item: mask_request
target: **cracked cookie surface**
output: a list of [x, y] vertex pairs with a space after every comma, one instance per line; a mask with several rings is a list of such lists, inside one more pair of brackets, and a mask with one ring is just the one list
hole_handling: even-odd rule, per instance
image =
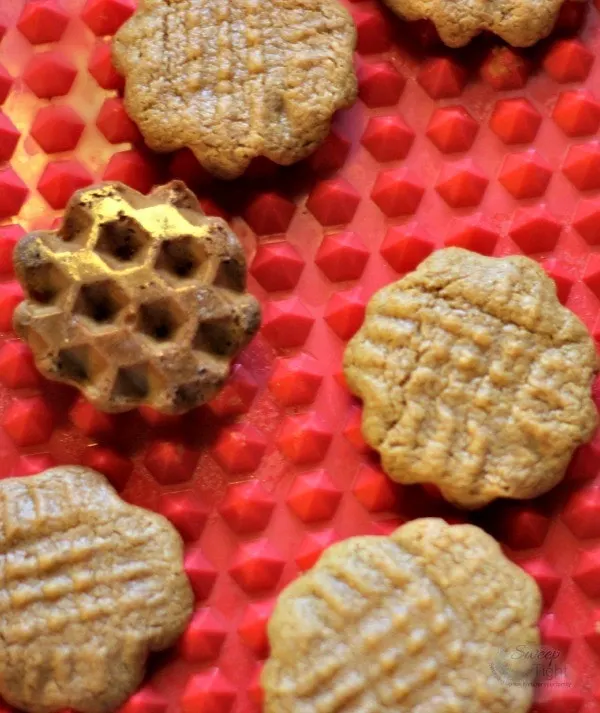
[[408, 20], [428, 19], [433, 22], [442, 41], [450, 47], [464, 46], [475, 36], [481, 32], [488, 31], [497, 35], [513, 46], [520, 47], [529, 46], [544, 38], [552, 31], [564, 0], [549, 0], [545, 2], [537, 2], [533, 0], [464, 0], [448, 2], [444, 0], [383, 0], [387, 5], [400, 16]]
[[253, 157], [264, 156], [285, 166], [309, 155], [327, 135], [333, 112], [350, 105], [356, 96], [356, 80], [352, 63], [355, 38], [355, 27], [349, 13], [335, 0], [170, 0], [145, 0], [131, 19], [116, 34], [113, 45], [114, 64], [126, 76], [125, 102], [128, 113], [137, 123], [148, 145], [155, 151], [169, 151], [188, 146], [207, 169], [220, 177], [232, 178], [241, 174]]
[[271, 651], [262, 676], [266, 713], [376, 713], [383, 710], [398, 713], [524, 713], [531, 704], [533, 688], [530, 684], [532, 672], [530, 660], [514, 663], [498, 677], [491, 674], [499, 649], [539, 646], [538, 621], [542, 601], [534, 580], [504, 556], [497, 542], [474, 525], [449, 525], [440, 519], [426, 518], [407, 523], [389, 537], [355, 537], [328, 548], [313, 568], [287, 587], [279, 598], [268, 627]]
[[51, 713], [69, 708], [85, 713], [107, 713], [117, 708], [140, 685], [148, 653], [170, 647], [182, 632], [192, 611], [193, 595], [183, 568], [183, 543], [174, 528], [161, 516], [123, 502], [102, 475], [83, 467], [60, 467], [29, 478], [13, 478], [0, 481], [0, 582], [0, 696], [10, 704], [31, 713]]
[[32, 348], [38, 369], [49, 379], [66, 382], [79, 389], [98, 409], [110, 412], [126, 411], [144, 404], [166, 413], [183, 413], [214, 397], [228, 376], [232, 359], [248, 343], [260, 326], [260, 305], [246, 290], [246, 261], [242, 246], [225, 221], [204, 215], [194, 194], [176, 180], [145, 196], [119, 183], [105, 183], [76, 192], [67, 207], [62, 225], [57, 231], [38, 231], [21, 238], [14, 252], [15, 270], [27, 296], [14, 312], [14, 329]]
[[497, 497], [532, 498], [552, 488], [563, 476], [575, 448], [592, 436], [598, 415], [591, 397], [591, 383], [598, 364], [594, 343], [581, 321], [558, 301], [554, 284], [537, 264], [526, 257], [488, 258], [455, 247], [434, 253], [413, 272], [376, 293], [370, 301], [364, 323], [346, 347], [344, 369], [349, 388], [364, 401], [363, 433], [368, 443], [380, 452], [385, 472], [400, 483], [434, 483], [447, 499], [464, 508], [479, 508]]

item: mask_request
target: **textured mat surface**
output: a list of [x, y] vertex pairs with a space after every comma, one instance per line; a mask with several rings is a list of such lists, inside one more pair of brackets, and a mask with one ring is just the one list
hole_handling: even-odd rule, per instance
[[[528, 51], [515, 51], [490, 38], [479, 38], [466, 50], [446, 51], [426, 25], [406, 26], [373, 1], [349, 3], [358, 25], [359, 102], [337, 118], [327, 143], [309, 160], [287, 170], [257, 161], [248, 176], [228, 185], [210, 179], [186, 151], [159, 157], [146, 151], [118, 96], [122, 83], [110, 65], [108, 38], [133, 10], [132, 0], [42, 0], [26, 2], [0, 2], [0, 243], [0, 459], [3, 475], [29, 474], [56, 463], [83, 463], [106, 473], [128, 500], [165, 513], [179, 528], [188, 544], [187, 566], [197, 597], [197, 612], [177, 651], [157, 661], [144, 688], [125, 706], [128, 713], [198, 712], [243, 713], [259, 710], [258, 670], [267, 652], [265, 625], [278, 590], [315, 560], [325, 546], [348, 535], [387, 531], [412, 516], [441, 514], [460, 520], [431, 490], [392, 486], [361, 439], [359, 407], [344, 388], [340, 368], [343, 345], [359, 326], [366, 301], [375, 289], [409, 270], [434, 248], [455, 244], [493, 255], [520, 253], [537, 258], [556, 281], [560, 297], [600, 338], [600, 186], [598, 12], [590, 4], [566, 4], [555, 36]], [[114, 417], [98, 413], [70, 389], [43, 381], [34, 370], [30, 353], [10, 332], [12, 312], [22, 297], [10, 267], [12, 247], [24, 229], [52, 225], [73, 190], [101, 178], [121, 180], [142, 191], [171, 176], [184, 178], [198, 193], [207, 212], [226, 216], [244, 243], [250, 263], [250, 288], [265, 306], [262, 331], [238, 361], [227, 387], [216, 401], [182, 418], [163, 417], [149, 410]], [[564, 673], [559, 672], [537, 691], [537, 713], [600, 713], [600, 439], [578, 451], [565, 483], [541, 500], [493, 506], [474, 516], [538, 581], [547, 603], [542, 624], [545, 642], [563, 652]]]

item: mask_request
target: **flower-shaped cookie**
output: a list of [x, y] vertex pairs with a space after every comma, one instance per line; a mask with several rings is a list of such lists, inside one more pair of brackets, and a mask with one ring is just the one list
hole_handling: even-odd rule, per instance
[[489, 258], [455, 247], [434, 253], [409, 275], [379, 291], [370, 301], [364, 324], [347, 346], [343, 365], [348, 385], [364, 402], [363, 432], [367, 442], [381, 453], [383, 469], [400, 483], [435, 483], [447, 499], [465, 508], [479, 508], [497, 497], [532, 498], [552, 488], [563, 476], [574, 449], [592, 436], [598, 416], [591, 395], [591, 383], [598, 364], [594, 342], [581, 321], [557, 300], [555, 285], [538, 264], [526, 257]]
[[499, 36], [511, 45], [518, 47], [529, 46], [544, 38], [552, 31], [564, 0], [548, 0], [544, 2], [532, 0], [384, 0], [389, 7], [400, 16], [408, 20], [430, 19], [434, 24], [442, 41], [450, 47], [459, 47], [465, 45], [476, 35], [483, 31], [489, 31]]
[[145, 196], [119, 183], [105, 183], [76, 192], [67, 207], [60, 230], [30, 233], [18, 243], [14, 259], [16, 272], [28, 296], [14, 313], [15, 330], [32, 347], [38, 368], [46, 377], [73, 384], [100, 410], [111, 412], [125, 411], [144, 404], [166, 413], [182, 413], [212, 398], [226, 380], [232, 359], [258, 330], [261, 310], [256, 299], [246, 292], [246, 262], [242, 247], [223, 219], [204, 216], [194, 195], [180, 182], [174, 181]]
[[0, 480], [0, 504], [3, 515], [0, 530], [0, 696], [10, 704], [31, 713], [51, 713], [68, 708], [85, 713], [107, 713], [116, 709], [141, 683], [148, 653], [170, 647], [182, 632], [192, 611], [193, 595], [183, 569], [183, 549], [180, 537], [164, 517], [124, 503], [100, 474], [82, 467], [62, 467], [28, 478]]
[[420, 519], [404, 525], [389, 537], [356, 537], [332, 546], [322, 556], [314, 568], [288, 586], [280, 596], [269, 624], [271, 655], [264, 668], [265, 713], [381, 713], [526, 713], [533, 697], [531, 658], [512, 662], [495, 676], [499, 648], [515, 652], [516, 647], [535, 653], [540, 640], [537, 625], [542, 600], [534, 580], [505, 557], [497, 543], [479, 528], [469, 525], [450, 526], [438, 519]]
[[169, 151], [188, 146], [207, 169], [224, 179], [239, 176], [253, 157], [264, 156], [285, 166], [309, 155], [327, 135], [334, 111], [350, 105], [356, 96], [356, 81], [352, 63], [356, 31], [350, 14], [335, 0], [179, 0], [175, 3], [158, 0], [145, 0], [131, 19], [115, 35], [113, 47], [114, 64], [126, 77], [125, 106], [153, 150]]

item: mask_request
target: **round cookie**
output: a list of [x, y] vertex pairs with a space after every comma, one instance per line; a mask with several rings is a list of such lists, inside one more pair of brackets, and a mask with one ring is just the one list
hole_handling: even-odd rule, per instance
[[433, 22], [441, 39], [449, 47], [459, 47], [465, 45], [476, 35], [483, 31], [488, 31], [497, 35], [513, 46], [520, 47], [529, 46], [544, 38], [552, 31], [564, 0], [549, 0], [545, 2], [538, 2], [534, 0], [461, 0], [448, 2], [447, 0], [383, 0], [395, 13], [408, 20], [428, 19]]
[[144, 0], [132, 18], [115, 35], [112, 52], [116, 67], [126, 78], [125, 103], [128, 113], [138, 125], [148, 145], [155, 151], [169, 151], [188, 146], [207, 169], [223, 179], [240, 176], [253, 158], [261, 155], [279, 164], [287, 165], [309, 156], [327, 135], [333, 113], [355, 101], [356, 80], [352, 64], [356, 33], [350, 13], [334, 0]]
[[184, 629], [193, 609], [193, 594], [183, 568], [183, 542], [166, 518], [123, 502], [101, 474], [82, 467], [58, 467], [28, 478], [11, 478], [0, 481], [0, 581], [0, 695], [7, 703], [30, 713], [53, 713], [67, 709], [88, 713], [111, 713], [133, 693], [143, 678], [146, 659], [150, 651], [160, 651], [172, 645]]
[[479, 508], [497, 497], [532, 498], [552, 488], [562, 477], [575, 448], [590, 438], [598, 420], [590, 389], [597, 362], [594, 342], [578, 318], [558, 302], [554, 284], [538, 264], [525, 257], [490, 258], [456, 248], [435, 252], [412, 273], [376, 293], [370, 301], [364, 323], [346, 347], [344, 369], [349, 388], [364, 401], [363, 433], [368, 443], [380, 452], [385, 472], [400, 483], [434, 483], [447, 499], [464, 508]]
[[31, 346], [38, 369], [48, 378], [75, 385], [100, 411], [119, 412], [146, 405], [165, 413], [183, 413], [205, 402], [218, 392], [228, 375], [232, 359], [247, 344], [260, 326], [260, 305], [246, 290], [246, 259], [241, 245], [225, 221], [204, 215], [194, 194], [178, 180], [154, 189], [147, 197], [120, 183], [104, 183], [76, 192], [67, 206], [61, 227], [55, 231], [38, 231], [21, 238], [14, 252], [15, 270], [27, 296], [14, 312], [14, 330]]
[[280, 596], [268, 627], [271, 651], [262, 676], [266, 713], [378, 713], [383, 710], [393, 713], [524, 713], [530, 706], [533, 692], [531, 659], [523, 658], [502, 669], [502, 675], [493, 675], [500, 650], [514, 651], [517, 646], [533, 652], [540, 642], [537, 624], [541, 608], [541, 597], [534, 580], [505, 557], [497, 543], [479, 528], [469, 525], [450, 526], [440, 519], [419, 519], [402, 526], [389, 537], [355, 537], [328, 548], [314, 568], [289, 585]]

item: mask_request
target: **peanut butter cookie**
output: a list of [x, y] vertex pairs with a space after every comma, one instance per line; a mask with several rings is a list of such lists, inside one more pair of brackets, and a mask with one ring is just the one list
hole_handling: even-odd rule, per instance
[[124, 503], [100, 474], [82, 467], [62, 467], [31, 477], [0, 480], [0, 506], [3, 514], [0, 525], [0, 694], [6, 702], [30, 713], [49, 713], [70, 708], [84, 713], [109, 713], [130, 696], [141, 682], [148, 653], [170, 647], [182, 632], [192, 612], [193, 594], [183, 570], [182, 541], [174, 529], [163, 517]]
[[32, 346], [37, 366], [47, 378], [66, 382], [80, 389], [89, 401], [105, 412], [125, 411], [144, 404], [166, 413], [181, 413], [205, 402], [219, 390], [228, 374], [232, 359], [259, 329], [260, 309], [257, 300], [246, 292], [246, 260], [240, 243], [223, 220], [204, 216], [194, 195], [180, 182], [172, 182], [144, 196], [118, 182], [84, 188], [72, 197], [59, 230], [31, 233], [18, 243], [14, 258], [16, 273], [28, 297], [14, 312], [15, 331]]
[[381, 713], [524, 713], [531, 706], [532, 690], [532, 660], [520, 660], [496, 677], [493, 669], [499, 649], [534, 648], [540, 644], [537, 623], [541, 607], [541, 598], [534, 580], [505, 557], [497, 543], [479, 528], [469, 525], [450, 526], [438, 519], [419, 519], [399, 528], [391, 537], [355, 537], [328, 548], [314, 568], [288, 586], [279, 597], [268, 630], [272, 650], [261, 677], [265, 695], [265, 713]]
[[209, 171], [224, 178], [239, 177], [253, 157], [264, 156], [279, 164], [291, 164], [309, 155], [327, 135], [334, 111], [349, 106], [356, 97], [356, 81], [352, 63], [356, 37], [351, 15], [335, 0], [144, 0], [134, 15], [114, 37], [113, 54], [116, 67], [126, 78], [125, 102], [128, 113], [138, 125], [148, 145], [155, 151], [169, 151], [188, 146]]
[[457, 0], [383, 0], [395, 13], [408, 20], [430, 19], [434, 24], [442, 41], [450, 47], [459, 47], [465, 45], [476, 35], [483, 31], [488, 31], [497, 35], [513, 46], [520, 47], [529, 46], [544, 38], [552, 31], [564, 0], [549, 0], [545, 3], [532, 0]]
[[364, 324], [347, 346], [343, 365], [349, 388], [364, 401], [363, 433], [368, 443], [380, 452], [385, 471], [400, 483], [435, 483], [449, 501], [466, 508], [477, 508], [499, 497], [532, 498], [552, 488], [561, 479], [575, 448], [590, 438], [598, 420], [590, 389], [597, 362], [594, 342], [578, 318], [559, 303], [553, 282], [535, 262], [525, 257], [490, 258], [453, 247], [433, 254], [411, 274], [379, 291], [369, 303]]

